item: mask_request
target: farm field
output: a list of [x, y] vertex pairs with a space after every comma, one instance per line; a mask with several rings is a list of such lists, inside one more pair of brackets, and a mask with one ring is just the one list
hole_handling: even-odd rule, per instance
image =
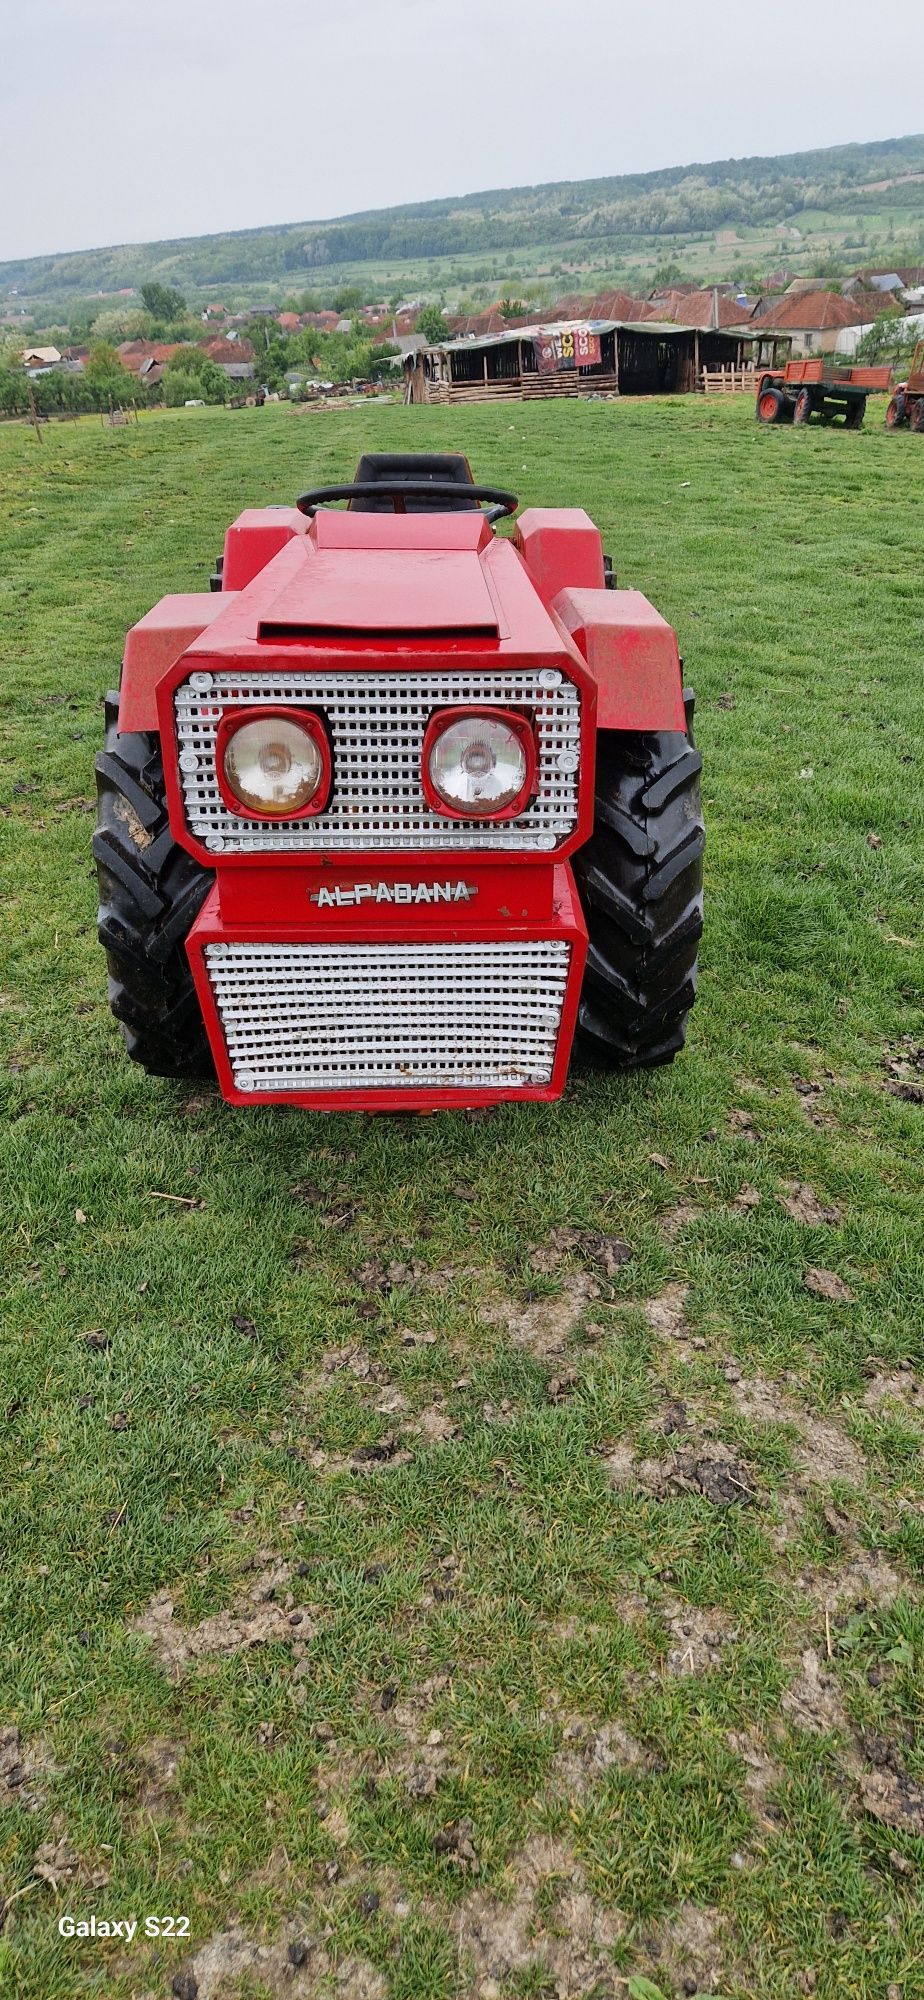
[[[0, 426], [3, 1317], [0, 1344], [0, 1996], [8, 2000], [231, 2000], [281, 1994], [350, 2000], [648, 2000], [695, 1992], [722, 2000], [912, 2000], [924, 1990], [924, 1025], [924, 716], [921, 701], [923, 439], [883, 431], [885, 398], [871, 399], [862, 431], [757, 427], [750, 400], [658, 402], [153, 412], [134, 425]], [[631, 1080], [576, 1073], [562, 1104], [416, 1119], [230, 1111], [209, 1090], [150, 1080], [129, 1065], [106, 1006], [90, 849], [94, 757], [126, 627], [165, 591], [201, 588], [238, 509], [351, 475], [361, 449], [465, 449], [478, 479], [516, 488], [523, 503], [587, 505], [623, 582], [641, 587], [678, 628], [704, 761], [708, 897], [701, 986], [687, 1050], [673, 1068]], [[140, 1920], [136, 1938], [61, 1938], [58, 1919]], [[144, 1937], [145, 1918], [188, 1918], [188, 1938]]]

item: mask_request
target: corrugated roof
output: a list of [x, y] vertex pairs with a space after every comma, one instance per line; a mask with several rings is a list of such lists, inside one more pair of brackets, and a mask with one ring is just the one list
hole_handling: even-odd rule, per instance
[[546, 320], [505, 328], [501, 332], [452, 339], [434, 344], [440, 350], [471, 351], [525, 339], [533, 339], [566, 331], [576, 331], [580, 328], [600, 334], [618, 330], [636, 333], [650, 333], [670, 336], [693, 332], [694, 328], [671, 322], [602, 318], [586, 316], [578, 319], [562, 320]]

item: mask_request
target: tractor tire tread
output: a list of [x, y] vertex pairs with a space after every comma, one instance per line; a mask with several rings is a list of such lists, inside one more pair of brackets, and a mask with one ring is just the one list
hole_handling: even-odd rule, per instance
[[97, 761], [98, 822], [92, 843], [99, 883], [98, 935], [108, 958], [110, 1008], [120, 1025], [129, 1055], [153, 1075], [191, 1078], [214, 1075], [214, 1067], [185, 948], [186, 937], [215, 878], [176, 842], [169, 827], [160, 741], [154, 732], [118, 732], [118, 694], [106, 697], [106, 741]]
[[702, 886], [705, 837], [698, 789], [703, 760], [691, 737], [692, 698], [686, 699], [688, 732], [603, 732], [599, 738], [595, 826], [591, 839], [575, 858], [574, 871], [589, 931], [589, 950], [578, 1020], [578, 1047], [592, 1060], [620, 1069], [651, 1067], [670, 1061], [683, 1045], [689, 1011], [695, 999], [698, 945], [702, 930]]

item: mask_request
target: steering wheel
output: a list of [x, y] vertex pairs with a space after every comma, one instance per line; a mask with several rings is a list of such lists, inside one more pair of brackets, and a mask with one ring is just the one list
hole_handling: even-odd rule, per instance
[[398, 480], [367, 481], [312, 489], [300, 495], [295, 502], [298, 511], [312, 518], [320, 507], [332, 501], [360, 499], [390, 499], [395, 513], [407, 513], [405, 502], [408, 497], [424, 497], [457, 501], [462, 496], [479, 504], [488, 503], [482, 511], [489, 524], [514, 514], [518, 505], [518, 496], [506, 490], [465, 484], [459, 482], [409, 478]]

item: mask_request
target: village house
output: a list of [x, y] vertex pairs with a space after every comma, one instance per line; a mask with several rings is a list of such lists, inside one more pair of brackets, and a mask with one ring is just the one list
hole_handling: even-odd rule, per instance
[[46, 372], [61, 363], [62, 353], [54, 346], [26, 347], [23, 354], [23, 365], [30, 375]]
[[849, 297], [826, 290], [788, 293], [781, 299], [761, 301], [746, 323], [748, 331], [759, 338], [758, 361], [772, 364], [778, 357], [772, 349], [785, 336], [792, 358], [803, 358], [835, 351], [840, 330], [860, 324], [871, 324], [887, 308], [881, 295], [855, 294]]

